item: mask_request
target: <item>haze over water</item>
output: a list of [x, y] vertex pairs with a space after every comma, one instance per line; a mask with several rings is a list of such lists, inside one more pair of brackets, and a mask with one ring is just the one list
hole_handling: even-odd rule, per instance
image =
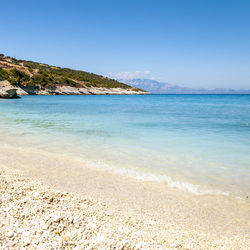
[[0, 146], [8, 144], [20, 147], [41, 150], [60, 155], [66, 155], [92, 167], [110, 169], [116, 172], [144, 180], [148, 180], [165, 182], [169, 185], [199, 194], [222, 194], [245, 198], [249, 195], [250, 181], [250, 95], [149, 95], [147, 96], [26, 96], [19, 100], [0, 100]]

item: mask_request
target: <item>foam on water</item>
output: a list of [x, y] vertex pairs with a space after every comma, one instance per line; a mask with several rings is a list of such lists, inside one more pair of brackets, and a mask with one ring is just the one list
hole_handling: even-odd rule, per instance
[[[178, 181], [174, 181], [171, 177], [164, 175], [158, 175], [150, 173], [136, 171], [136, 170], [124, 168], [119, 168], [115, 166], [108, 165], [99, 161], [100, 162], [88, 162], [87, 165], [92, 167], [104, 169], [112, 171], [117, 174], [129, 177], [131, 177], [138, 180], [145, 181], [164, 183], [166, 183], [169, 187], [176, 188], [178, 189], [187, 191], [197, 195], [204, 195], [208, 194], [217, 195], [224, 195], [228, 197], [229, 193], [218, 190], [215, 190], [207, 188], [202, 187], [191, 183]], [[86, 160], [85, 163], [86, 165]]]

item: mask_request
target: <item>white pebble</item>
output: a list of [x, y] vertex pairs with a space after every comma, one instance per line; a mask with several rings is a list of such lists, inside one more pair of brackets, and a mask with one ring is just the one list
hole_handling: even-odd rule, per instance
[[6, 232], [5, 235], [6, 237], [10, 238], [14, 236], [14, 233], [12, 232]]
[[56, 214], [52, 216], [52, 221], [55, 222], [59, 222], [62, 218], [60, 215]]

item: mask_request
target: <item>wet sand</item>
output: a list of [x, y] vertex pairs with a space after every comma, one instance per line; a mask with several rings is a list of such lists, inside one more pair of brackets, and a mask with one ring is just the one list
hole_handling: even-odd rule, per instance
[[[6, 170], [13, 169], [9, 172], [18, 170], [23, 175], [28, 177], [28, 183], [33, 180], [38, 180], [42, 182], [42, 187], [49, 192], [50, 189], [62, 192], [70, 192], [73, 197], [74, 195], [90, 199], [96, 204], [104, 204], [105, 208], [104, 211], [110, 211], [120, 218], [119, 225], [123, 226], [129, 217], [138, 226], [136, 230], [141, 235], [147, 235], [147, 240], [145, 237], [133, 238], [128, 239], [122, 233], [120, 236], [129, 241], [130, 245], [124, 248], [133, 248], [137, 245], [146, 248], [196, 248], [200, 249], [221, 247], [239, 249], [246, 249], [250, 244], [250, 211], [249, 202], [219, 195], [196, 195], [183, 191], [169, 187], [165, 184], [135, 180], [135, 179], [115, 174], [107, 170], [90, 168], [64, 155], [59, 155], [51, 154], [36, 150], [30, 150], [19, 148], [12, 148], [8, 146], [1, 146], [0, 156], [1, 168]], [[72, 201], [72, 206], [76, 206], [76, 202]], [[113, 243], [110, 245], [102, 245], [109, 248]], [[58, 206], [53, 208], [57, 212]], [[13, 192], [16, 192], [14, 183], [14, 187]], [[115, 235], [113, 240], [118, 239]], [[39, 190], [40, 186], [36, 188]], [[150, 223], [153, 221], [157, 223]]]

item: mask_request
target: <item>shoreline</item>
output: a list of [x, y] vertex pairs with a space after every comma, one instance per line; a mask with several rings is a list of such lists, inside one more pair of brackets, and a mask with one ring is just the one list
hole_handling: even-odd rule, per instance
[[[9, 98], [20, 98], [20, 96], [39, 95], [146, 95], [150, 92], [139, 90], [135, 88], [131, 87], [127, 89], [123, 88], [115, 87], [116, 88], [93, 87], [88, 87], [84, 86], [80, 87], [76, 87], [63, 85], [56, 86], [52, 88], [45, 88], [27, 87], [16, 85], [12, 85], [6, 80], [4, 81], [0, 81], [0, 99], [5, 99], [4, 94], [5, 95]], [[14, 95], [11, 95], [8, 93], [9, 91], [14, 92]]]
[[[147, 181], [141, 181], [119, 175], [103, 169], [94, 169], [79, 165], [62, 156], [61, 160], [37, 153], [31, 156], [20, 149], [16, 149], [14, 158], [13, 152], [6, 150], [1, 150], [1, 169], [8, 173], [13, 189], [9, 190], [14, 197], [20, 190], [14, 182], [16, 172], [21, 173], [24, 177], [28, 186], [34, 182], [37, 190], [44, 189], [45, 193], [55, 192], [60, 194], [66, 192], [72, 197], [90, 197], [94, 204], [104, 204], [106, 211], [110, 211], [121, 219], [119, 226], [123, 227], [128, 219], [134, 221], [140, 218], [135, 224], [140, 227], [135, 230], [138, 234], [148, 235], [140, 238], [127, 238], [123, 234], [119, 236], [120, 241], [125, 238], [132, 245], [126, 245], [125, 248], [133, 248], [138, 244], [143, 248], [155, 249], [160, 248], [204, 248], [224, 246], [228, 248], [245, 249], [250, 243], [249, 206], [245, 201], [233, 200], [229, 197], [223, 197], [219, 195], [203, 195], [199, 196], [158, 183]], [[37, 203], [41, 205], [41, 200], [24, 195], [30, 199], [27, 205]], [[55, 213], [59, 212], [58, 208], [55, 203], [51, 208], [50, 212]], [[101, 213], [99, 218], [106, 218], [108, 224], [113, 225], [114, 221], [110, 221]], [[79, 202], [67, 200], [71, 206], [76, 206]], [[118, 241], [118, 236], [109, 236], [113, 242]], [[115, 246], [106, 242], [107, 235], [103, 243], [112, 245], [97, 245], [108, 247]], [[9, 238], [3, 238], [12, 244], [14, 238]], [[14, 204], [12, 210], [18, 209]], [[63, 206], [69, 206], [62, 201]], [[1, 197], [6, 191], [2, 190]], [[152, 220], [157, 224], [150, 224]], [[76, 240], [77, 244], [87, 244], [81, 243]], [[113, 230], [110, 225], [109, 232]], [[6, 181], [2, 175], [2, 181]], [[58, 236], [64, 243], [63, 238]], [[82, 211], [77, 210], [80, 215]], [[88, 245], [78, 245], [86, 247]], [[11, 162], [8, 160], [12, 157]]]
[[[57, 137], [57, 141], [54, 145], [50, 145], [49, 148], [45, 148], [53, 138], [50, 136], [44, 140], [44, 136], [43, 138], [34, 134], [26, 132], [20, 133], [14, 129], [9, 131], [12, 135], [11, 137], [1, 136], [5, 133], [0, 129], [0, 139], [6, 143], [0, 144], [0, 149], [12, 152], [16, 152], [21, 149], [19, 153], [19, 159], [21, 159], [24, 154], [30, 155], [36, 154], [40, 155], [44, 158], [54, 158], [56, 162], [61, 162], [61, 158], [67, 161], [69, 166], [71, 165], [71, 160], [80, 170], [83, 165], [89, 169], [98, 170], [110, 173], [123, 178], [132, 179], [141, 182], [149, 182], [158, 184], [164, 186], [193, 194], [196, 196], [204, 196], [209, 195], [217, 197], [222, 196], [234, 200], [239, 200], [249, 203], [250, 202], [248, 193], [242, 191], [234, 192], [226, 188], [213, 185], [210, 185], [199, 182], [192, 182], [189, 180], [177, 175], [172, 175], [165, 173], [154, 171], [148, 171], [136, 168], [135, 169], [124, 166], [117, 166], [111, 162], [111, 164], [94, 159], [92, 155], [88, 160], [88, 153], [77, 157], [82, 153], [78, 149], [74, 148], [75, 152], [73, 153], [69, 150], [72, 146], [72, 141], [68, 143], [62, 140]], [[23, 136], [27, 136], [27, 138], [24, 140]], [[62, 149], [59, 145], [63, 145]], [[29, 172], [33, 169], [29, 168]], [[32, 142], [29, 146], [26, 145]], [[110, 152], [104, 152], [107, 154]]]

